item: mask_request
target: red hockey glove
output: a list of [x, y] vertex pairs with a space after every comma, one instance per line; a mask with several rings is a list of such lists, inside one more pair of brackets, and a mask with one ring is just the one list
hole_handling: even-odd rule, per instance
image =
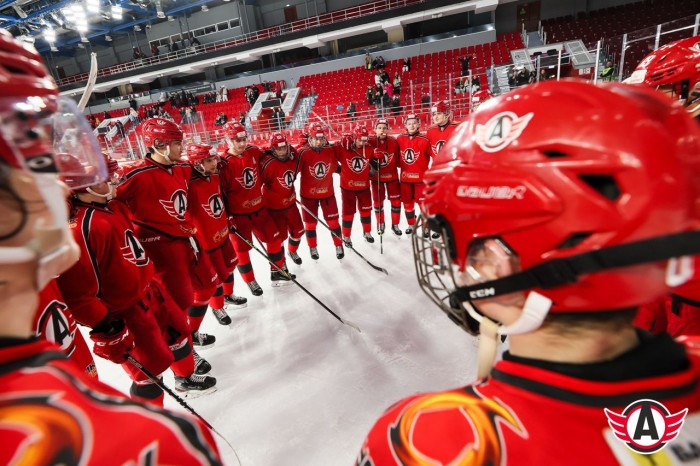
[[355, 142], [353, 136], [349, 134], [345, 134], [342, 138], [341, 144], [343, 148], [347, 150], [351, 150]]
[[94, 343], [93, 352], [98, 356], [118, 364], [126, 362], [126, 354], [134, 347], [134, 340], [133, 336], [125, 326], [122, 320], [111, 322], [111, 328], [105, 332], [99, 332], [94, 330], [90, 332], [90, 338]]
[[381, 160], [384, 158], [384, 151], [382, 151], [379, 149], [374, 149], [372, 156], [374, 159]]

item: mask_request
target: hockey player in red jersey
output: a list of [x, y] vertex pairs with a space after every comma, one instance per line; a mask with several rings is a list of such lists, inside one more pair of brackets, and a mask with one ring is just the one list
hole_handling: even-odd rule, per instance
[[78, 249], [68, 229], [65, 189], [56, 179], [57, 167], [52, 156], [52, 128], [57, 121], [73, 120], [81, 146], [85, 149], [82, 164], [94, 170], [96, 179], [104, 179], [106, 172], [94, 137], [82, 114], [75, 105], [59, 100], [57, 87], [34, 48], [12, 38], [9, 32], [0, 29], [0, 142], [0, 308], [0, 424], [0, 464], [131, 464], [148, 457], [158, 464], [219, 465], [221, 461], [211, 434], [200, 422], [189, 416], [137, 404], [89, 376], [52, 343], [34, 337], [33, 320], [39, 300], [38, 291], [54, 276], [59, 274], [77, 258]]
[[94, 360], [89, 348], [77, 326], [76, 320], [60, 292], [55, 280], [51, 280], [39, 293], [39, 304], [34, 319], [34, 334], [53, 343], [83, 370], [87, 375], [97, 378], [98, 376]]
[[[424, 178], [428, 186], [422, 211], [432, 230], [441, 232], [442, 240], [429, 240], [414, 234], [414, 252], [420, 286], [442, 311], [469, 333], [480, 332], [480, 381], [451, 391], [414, 395], [392, 406], [371, 429], [358, 458], [357, 465], [473, 464], [486, 465], [564, 464], [568, 465], [685, 464], [698, 442], [700, 414], [700, 356], [696, 342], [685, 347], [666, 335], [654, 336], [634, 328], [632, 321], [637, 307], [668, 292], [672, 284], [697, 277], [698, 270], [687, 267], [700, 239], [696, 201], [700, 193], [700, 131], [688, 115], [661, 95], [619, 84], [597, 86], [581, 81], [545, 81], [510, 92], [481, 107], [453, 136]], [[509, 349], [491, 370], [499, 336], [509, 335]], [[589, 123], [582, 132], [578, 118]]]
[[352, 135], [344, 135], [341, 147], [336, 147], [336, 155], [340, 168], [340, 178], [342, 213], [342, 223], [341, 227], [343, 240], [346, 246], [352, 247], [351, 236], [353, 220], [355, 213], [359, 209], [364, 239], [369, 243], [374, 243], [374, 239], [371, 234], [371, 215], [372, 205], [369, 178], [372, 149], [368, 146], [369, 132], [365, 126], [357, 126], [354, 130]]
[[271, 282], [275, 286], [291, 279], [287, 271], [282, 246], [283, 238], [263, 202], [262, 183], [259, 174], [259, 163], [264, 153], [257, 147], [248, 144], [246, 128], [237, 121], [225, 123], [223, 130], [228, 150], [220, 165], [220, 175], [228, 212], [236, 230], [230, 235], [238, 258], [238, 270], [254, 296], [260, 296], [264, 292], [255, 278], [249, 253], [254, 233], [259, 240], [266, 244], [269, 260], [286, 272], [281, 272], [271, 265]]
[[270, 147], [261, 160], [260, 167], [263, 185], [262, 191], [264, 203], [278, 227], [281, 235], [288, 238], [288, 253], [293, 262], [298, 265], [302, 264], [302, 259], [298, 254], [298, 250], [304, 231], [304, 226], [296, 203], [297, 199], [294, 184], [296, 176], [295, 172], [297, 160], [296, 152], [282, 132], [274, 132], [270, 138]]
[[300, 175], [301, 185], [300, 195], [302, 204], [306, 209], [302, 209], [302, 218], [304, 222], [306, 236], [309, 245], [311, 258], [315, 260], [319, 260], [316, 231], [317, 221], [309, 212], [317, 216], [320, 206], [327, 224], [331, 230], [337, 258], [341, 260], [344, 256], [344, 250], [342, 245], [340, 223], [339, 225], [337, 203], [334, 193], [334, 187], [332, 175], [338, 167], [335, 147], [328, 144], [325, 128], [319, 123], [310, 123], [308, 127], [308, 144], [300, 149], [297, 161], [296, 172]]
[[188, 203], [190, 207], [193, 221], [203, 240], [203, 246], [219, 278], [219, 283], [213, 296], [202, 295], [195, 290], [196, 318], [190, 312], [190, 323], [193, 330], [198, 330], [206, 312], [208, 304], [220, 325], [231, 325], [231, 319], [224, 309], [224, 295], [237, 302], [237, 307], [244, 307], [248, 299], [233, 295], [234, 282], [233, 275], [237, 260], [229, 235], [228, 217], [224, 203], [218, 171], [219, 159], [212, 145], [196, 143], [187, 146], [187, 159], [193, 168], [188, 195]]
[[390, 200], [392, 228], [394, 235], [401, 236], [402, 232], [399, 226], [401, 210], [401, 193], [397, 167], [399, 162], [400, 152], [396, 139], [388, 135], [389, 125], [387, 119], [381, 118], [375, 121], [375, 138], [370, 138], [368, 145], [374, 149], [371, 163], [376, 175], [371, 174], [370, 178], [374, 210], [378, 226], [379, 234], [383, 234], [385, 229], [383, 202], [386, 197]]
[[428, 130], [426, 134], [432, 148], [434, 154], [437, 155], [450, 137], [458, 125], [451, 121], [451, 110], [448, 101], [441, 100], [434, 105], [431, 110], [433, 125]]
[[404, 121], [406, 133], [400, 134], [397, 138], [400, 152], [399, 167], [401, 171], [400, 177], [401, 187], [401, 199], [403, 203], [405, 215], [409, 226], [406, 230], [406, 234], [412, 234], [416, 220], [415, 213], [415, 203], [423, 201], [423, 177], [430, 164], [434, 154], [430, 141], [424, 136], [420, 134], [420, 120], [416, 114], [407, 114]]
[[[218, 278], [206, 254], [202, 253], [200, 242], [188, 208], [188, 187], [192, 169], [187, 163], [181, 162], [183, 132], [174, 122], [160, 118], [152, 118], [145, 121], [142, 126], [143, 141], [150, 151], [146, 158], [124, 167], [123, 174], [118, 187], [118, 198], [128, 206], [135, 227], [134, 232], [155, 266], [156, 276], [181, 309], [196, 315], [197, 310], [193, 308], [195, 288], [201, 295], [214, 294]], [[206, 347], [214, 344], [215, 336], [196, 332], [192, 333], [194, 345]]]
[[[73, 191], [69, 221], [72, 234], [81, 249], [80, 260], [58, 277], [58, 284], [67, 302], [80, 322], [92, 329], [91, 337], [95, 342], [94, 353], [122, 366], [133, 382], [130, 391], [132, 397], [163, 406], [163, 392], [155, 383], [120, 354], [101, 350], [113, 343], [108, 335], [128, 333], [135, 343], [131, 355], [152, 373], [160, 374], [170, 366], [175, 374], [175, 387], [189, 396], [215, 391], [216, 379], [194, 374], [196, 368], [199, 375], [210, 371], [211, 366], [193, 353], [190, 339], [190, 330], [185, 316], [154, 277], [154, 267], [141, 243], [137, 239], [125, 205], [113, 198], [115, 189], [112, 183], [118, 167], [115, 161], [106, 156], [110, 177], [109, 181], [93, 184], [82, 175], [64, 176], [64, 181]], [[62, 167], [78, 164], [72, 173], [78, 173], [81, 167], [76, 158], [68, 154], [56, 154], [57, 163]]]

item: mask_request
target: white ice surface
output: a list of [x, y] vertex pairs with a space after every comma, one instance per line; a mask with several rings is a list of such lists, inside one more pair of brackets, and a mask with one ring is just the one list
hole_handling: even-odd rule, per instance
[[[341, 317], [351, 320], [361, 328], [362, 334], [340, 323], [295, 285], [276, 288], [270, 287], [269, 266], [256, 251], [251, 251], [256, 276], [264, 291], [262, 297], [253, 297], [236, 271], [234, 292], [248, 298], [248, 307], [230, 313], [233, 321], [230, 328], [219, 325], [209, 311], [200, 329], [217, 337], [216, 345], [199, 353], [212, 364], [218, 388], [215, 393], [187, 401], [232, 444], [244, 466], [317, 466], [352, 465], [366, 434], [378, 416], [395, 401], [413, 393], [458, 387], [472, 381], [476, 373], [476, 348], [473, 338], [453, 324], [420, 290], [415, 277], [410, 237], [397, 238], [388, 230], [384, 237], [384, 254], [380, 255], [379, 239], [371, 246], [362, 239], [360, 221], [356, 216], [353, 229], [353, 242], [358, 251], [374, 263], [388, 269], [389, 276], [377, 272], [349, 250], [342, 261], [336, 260], [329, 232], [320, 224], [318, 230], [320, 261], [311, 261], [305, 239], [299, 251], [304, 263], [300, 267], [288, 260], [289, 269], [297, 275], [297, 280]], [[120, 368], [96, 357], [100, 379], [127, 394], [130, 382]], [[216, 438], [226, 465], [238, 465], [237, 457], [224, 442]], [[182, 410], [173, 400], [166, 396], [165, 407]], [[165, 383], [173, 387], [172, 373], [166, 372]]]

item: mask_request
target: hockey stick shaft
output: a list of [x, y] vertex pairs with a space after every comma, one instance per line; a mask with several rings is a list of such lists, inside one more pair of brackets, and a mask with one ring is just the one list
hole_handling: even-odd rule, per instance
[[[329, 230], [333, 236], [343, 241], [325, 222], [312, 212], [304, 205], [299, 200], [295, 200], [302, 208], [306, 212], [319, 223]], [[361, 254], [352, 247], [347, 247], [374, 269], [387, 275], [389, 275], [387, 270], [374, 264], [367, 259]]]
[[360, 329], [357, 325], [350, 321], [343, 319], [326, 305], [312, 293], [309, 291], [295, 279], [291, 277], [291, 275], [272, 261], [265, 252], [261, 250], [234, 228], [231, 228], [231, 231], [253, 249], [266, 259], [268, 263], [278, 271], [282, 273], [322, 307], [341, 323], [349, 326], [361, 333]]
[[[383, 209], [383, 202], [380, 194], [381, 192], [380, 174], [381, 166], [381, 161], [377, 160], [377, 198], [380, 204], [380, 212], [380, 217], [383, 217], [383, 213], [381, 209]], [[380, 242], [380, 254], [384, 255], [383, 254], [383, 231], [381, 231], [381, 225], [379, 226], [380, 234], [379, 232]]]

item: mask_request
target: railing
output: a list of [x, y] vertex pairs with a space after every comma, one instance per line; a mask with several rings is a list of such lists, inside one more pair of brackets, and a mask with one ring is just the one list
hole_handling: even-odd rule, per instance
[[[267, 28], [230, 38], [192, 47], [186, 49], [136, 60], [99, 69], [97, 74], [97, 78], [131, 71], [184, 58], [192, 57], [201, 53], [206, 53], [233, 47], [247, 43], [263, 40], [317, 27], [345, 21], [356, 18], [424, 2], [427, 0], [378, 0], [369, 3], [344, 9]], [[59, 86], [87, 81], [89, 73], [81, 73], [56, 80]]]

